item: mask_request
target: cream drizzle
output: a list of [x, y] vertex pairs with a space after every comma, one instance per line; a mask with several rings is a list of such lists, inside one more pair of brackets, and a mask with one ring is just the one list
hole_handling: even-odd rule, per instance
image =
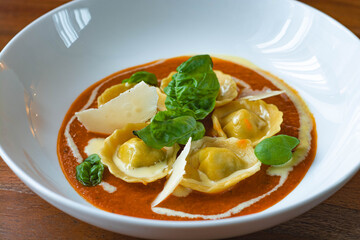
[[117, 189], [118, 188], [104, 181], [103, 181], [98, 185], [102, 186], [105, 191], [109, 193], [114, 193]]
[[165, 208], [157, 207], [153, 207], [152, 209], [155, 213], [163, 215], [181, 217], [193, 219], [196, 218], [201, 218], [207, 220], [214, 220], [229, 217], [232, 215], [239, 213], [244, 209], [259, 201], [274, 192], [284, 184], [288, 176], [288, 172], [284, 172], [280, 177], [279, 183], [272, 189], [268, 192], [260, 196], [247, 201], [241, 203], [235, 207], [223, 213], [219, 214], [212, 215], [192, 214], [180, 211], [173, 210]]
[[83, 162], [83, 159], [78, 149], [78, 148], [70, 134], [70, 125], [73, 121], [75, 118], [75, 116], [73, 116], [70, 120], [66, 126], [64, 134], [65, 138], [66, 138], [67, 144], [69, 147], [73, 155], [76, 159], [76, 160], [79, 164]]
[[100, 151], [104, 143], [105, 139], [103, 138], [93, 138], [89, 140], [87, 146], [85, 146], [84, 151], [89, 157], [92, 154], [96, 154], [100, 155]]
[[308, 117], [311, 115], [310, 111], [304, 101], [293, 92], [295, 91], [285, 83], [276, 79], [270, 75], [260, 69], [252, 69], [272, 82], [276, 86], [281, 89], [285, 91], [287, 95], [291, 100], [294, 104], [299, 114], [299, 121], [300, 123], [298, 139], [300, 140], [300, 144], [297, 147], [293, 155], [292, 159], [286, 163], [282, 165], [276, 166], [272, 166], [267, 170], [267, 174], [273, 176], [277, 176], [285, 172], [290, 172], [296, 166], [305, 159], [311, 147], [311, 141], [312, 139], [311, 132], [313, 128], [313, 123], [311, 117]]

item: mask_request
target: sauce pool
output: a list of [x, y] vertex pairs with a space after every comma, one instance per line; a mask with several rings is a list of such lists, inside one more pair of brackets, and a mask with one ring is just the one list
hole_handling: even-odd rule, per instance
[[[57, 147], [59, 161], [65, 176], [74, 189], [84, 198], [93, 205], [103, 210], [119, 214], [143, 218], [165, 220], [203, 220], [199, 218], [186, 218], [156, 214], [151, 208], [151, 203], [162, 190], [165, 183], [165, 179], [158, 180], [152, 183], [145, 185], [141, 183], [128, 183], [114, 176], [105, 168], [103, 181], [115, 187], [116, 191], [112, 193], [105, 191], [103, 186], [87, 187], [79, 183], [76, 178], [76, 167], [79, 163], [68, 145], [64, 132], [68, 123], [76, 112], [80, 111], [88, 101], [95, 88], [99, 87], [95, 97], [88, 107], [97, 108], [96, 98], [110, 86], [121, 83], [123, 79], [129, 78], [134, 73], [138, 71], [147, 71], [155, 74], [159, 80], [164, 78], [190, 57], [177, 57], [169, 59], [157, 61], [123, 70], [109, 76], [86, 89], [74, 102], [66, 114], [59, 132]], [[223, 213], [241, 203], [258, 197], [270, 191], [278, 185], [280, 176], [271, 176], [266, 173], [268, 166], [262, 165], [261, 170], [250, 177], [240, 182], [230, 190], [219, 194], [205, 194], [194, 191], [186, 197], [169, 196], [159, 207], [193, 214], [212, 215]], [[302, 180], [312, 163], [316, 153], [316, 133], [315, 122], [312, 118], [313, 126], [311, 133], [311, 147], [305, 159], [296, 166], [289, 174], [284, 184], [272, 193], [232, 216], [239, 216], [263, 211], [278, 202], [291, 192]], [[265, 87], [272, 90], [279, 90], [273, 83], [253, 70], [232, 62], [212, 57], [214, 65], [213, 69], [218, 70], [244, 81], [251, 86], [253, 90], [261, 90]], [[298, 137], [300, 124], [299, 119], [299, 114], [293, 102], [285, 94], [263, 99], [267, 103], [275, 104], [283, 114], [283, 121], [279, 134], [283, 134]], [[79, 150], [81, 156], [84, 160], [87, 156], [84, 150], [90, 139], [108, 136], [89, 132], [82, 125], [76, 118], [70, 124], [69, 132]], [[211, 128], [212, 123], [208, 117], [204, 123], [207, 129]]]

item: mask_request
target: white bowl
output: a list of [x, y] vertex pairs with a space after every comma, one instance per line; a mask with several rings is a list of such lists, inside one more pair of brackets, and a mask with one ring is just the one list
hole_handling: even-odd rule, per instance
[[[232, 0], [211, 1], [205, 0], [192, 0], [178, 1], [172, 0], [90, 1], [72, 2], [54, 10], [35, 21], [18, 34], [0, 53], [0, 154], [13, 171], [35, 192], [45, 200], [67, 213], [86, 222], [111, 231], [144, 238], [197, 238], [212, 238], [229, 237], [249, 233], [273, 226], [301, 214], [318, 204], [339, 189], [360, 167], [360, 80], [360, 41], [353, 34], [331, 18], [301, 3], [285, 0], [242, 1]], [[93, 83], [121, 69], [158, 59], [196, 53], [222, 54], [243, 57], [285, 80], [301, 94], [314, 114], [317, 123], [318, 139], [318, 149], [316, 159], [308, 172], [297, 188], [279, 203], [260, 213], [214, 221], [157, 221], [117, 215], [93, 207], [77, 194], [66, 180], [59, 165], [56, 150], [57, 134], [64, 116], [70, 105], [81, 92]]]

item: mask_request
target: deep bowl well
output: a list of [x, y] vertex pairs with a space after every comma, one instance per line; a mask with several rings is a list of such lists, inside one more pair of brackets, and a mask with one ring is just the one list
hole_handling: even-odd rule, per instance
[[[203, 239], [237, 236], [270, 227], [303, 213], [328, 197], [342, 186], [360, 168], [360, 91], [360, 41], [340, 24], [323, 14], [303, 4], [288, 0], [271, 1], [205, 0], [161, 0], [103, 1], [87, 0], [72, 2], [54, 10], [35, 21], [17, 35], [0, 53], [0, 154], [13, 171], [35, 192], [47, 201], [72, 216], [102, 228], [124, 234], [147, 238], [189, 238]], [[212, 221], [158, 221], [123, 216], [105, 212], [92, 206], [79, 196], [66, 180], [59, 165], [56, 150], [57, 135], [63, 118], [70, 105], [81, 92], [95, 82], [119, 70], [158, 59], [197, 53], [203, 53], [227, 55], [242, 57], [283, 79], [298, 91], [308, 104], [316, 119], [318, 135], [318, 150], [314, 163], [298, 187], [281, 202], [262, 212], [245, 216]]]

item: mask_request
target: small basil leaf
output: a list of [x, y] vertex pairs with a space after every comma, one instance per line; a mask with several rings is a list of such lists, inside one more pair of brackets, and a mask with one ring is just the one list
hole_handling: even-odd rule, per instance
[[263, 163], [267, 165], [280, 165], [285, 163], [291, 159], [292, 155], [292, 150], [301, 142], [297, 138], [286, 135], [278, 135], [262, 140], [255, 148], [255, 154], [258, 159]]
[[164, 90], [167, 96], [165, 103], [168, 110], [176, 111], [180, 111], [180, 109], [187, 109], [193, 112], [196, 120], [203, 119], [214, 109], [217, 96], [219, 92], [220, 86], [216, 75], [212, 69], [213, 64], [210, 55], [198, 55], [191, 58], [182, 64], [177, 69], [177, 73], [172, 76], [172, 80]]
[[76, 177], [79, 182], [85, 186], [94, 186], [98, 185], [101, 181], [103, 176], [104, 166], [101, 162], [101, 161], [100, 157], [96, 154], [92, 154], [87, 158], [80, 164], [76, 167]]
[[157, 113], [150, 124], [146, 127], [138, 131], [134, 131], [134, 135], [138, 136], [140, 138], [149, 146], [154, 148], [159, 149], [165, 146], [171, 147], [176, 143], [182, 144], [186, 144], [187, 140], [191, 137], [195, 140], [201, 139], [205, 133], [205, 129], [202, 123], [196, 121], [194, 117], [189, 115], [179, 116], [179, 113], [172, 111], [163, 111]]
[[211, 59], [209, 55], [197, 55], [190, 58], [179, 66], [178, 66], [176, 70], [180, 73], [184, 72], [192, 74], [193, 73], [200, 73], [207, 72], [211, 70], [212, 70], [213, 64]]
[[90, 154], [92, 155], [88, 156], [89, 157], [85, 159], [85, 161], [90, 162], [92, 164], [96, 164], [100, 163], [101, 159], [98, 154]]
[[157, 86], [158, 83], [155, 74], [144, 71], [141, 71], [134, 73], [131, 77], [122, 81], [124, 83], [139, 83], [142, 81], [150, 85]]

